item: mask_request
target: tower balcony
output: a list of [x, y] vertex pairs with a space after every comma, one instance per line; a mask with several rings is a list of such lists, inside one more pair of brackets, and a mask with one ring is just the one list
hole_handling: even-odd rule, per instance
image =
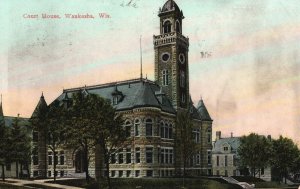
[[177, 32], [169, 32], [171, 33], [167, 33], [155, 36], [155, 35], [153, 36], [154, 42], [154, 47], [156, 47], [171, 44], [175, 44], [177, 42], [182, 43], [188, 47], [189, 45], [189, 38], [184, 37], [183, 35]]

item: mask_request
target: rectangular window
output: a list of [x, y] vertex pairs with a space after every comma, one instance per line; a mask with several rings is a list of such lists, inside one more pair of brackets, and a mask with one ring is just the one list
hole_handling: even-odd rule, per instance
[[38, 171], [33, 171], [33, 176], [36, 177], [38, 176]]
[[196, 156], [196, 164], [199, 165], [200, 165], [200, 152], [198, 152], [198, 154]]
[[211, 151], [209, 151], [207, 152], [207, 156], [208, 162], [207, 160], [208, 164], [211, 164]]
[[146, 136], [152, 136], [152, 123], [146, 123]]
[[123, 171], [119, 171], [119, 177], [123, 177]]
[[56, 152], [55, 155], [56, 153], [54, 160], [55, 165], [58, 165], [58, 157]]
[[125, 128], [126, 136], [127, 138], [131, 136], [131, 126], [126, 126]]
[[116, 162], [116, 155], [115, 154], [111, 154], [111, 164], [115, 164]]
[[33, 161], [33, 165], [38, 165], [38, 157], [39, 156], [35, 155], [32, 157]]
[[210, 143], [211, 141], [211, 134], [207, 134], [207, 142]]
[[165, 149], [162, 148], [161, 151], [160, 155], [161, 155], [160, 161], [163, 165], [165, 162]]
[[160, 128], [160, 134], [161, 138], [164, 138], [164, 125], [165, 124], [161, 123]]
[[139, 177], [140, 175], [140, 170], [136, 170], [135, 173], [135, 177]]
[[60, 165], [64, 165], [64, 156], [60, 156]]
[[121, 150], [120, 149], [118, 156], [118, 163], [120, 164], [124, 163], [123, 156], [123, 154]]
[[146, 163], [153, 163], [153, 148], [146, 148]]
[[115, 170], [114, 170], [112, 171], [111, 172], [111, 177], [115, 177]]
[[11, 171], [11, 164], [10, 163], [6, 163], [5, 165], [6, 167], [6, 171]]
[[140, 148], [136, 148], [135, 151], [136, 151], [135, 154], [135, 161], [136, 163], [140, 163]]
[[131, 148], [127, 148], [126, 151], [126, 162], [127, 164], [131, 163]]
[[171, 148], [169, 151], [169, 155], [170, 161], [169, 159], [170, 164], [173, 164], [173, 150]]
[[173, 137], [173, 132], [172, 125], [170, 125], [169, 132], [169, 138], [172, 139]]
[[52, 155], [48, 155], [48, 165], [52, 165], [53, 161], [53, 156]]
[[147, 170], [146, 173], [147, 178], [148, 177], [152, 177], [153, 175], [153, 171], [151, 170]]
[[135, 136], [139, 136], [139, 128], [140, 124], [136, 123], [135, 124]]
[[60, 171], [60, 177], [63, 177], [64, 175], [64, 171]]
[[126, 177], [130, 177], [131, 173], [130, 169], [129, 171], [128, 169], [126, 172]]
[[219, 156], [217, 156], [217, 166], [219, 166]]
[[229, 166], [227, 164], [228, 162], [227, 158], [229, 157], [225, 156], [225, 166]]
[[52, 173], [51, 175], [51, 171], [48, 171], [48, 177], [51, 177]]

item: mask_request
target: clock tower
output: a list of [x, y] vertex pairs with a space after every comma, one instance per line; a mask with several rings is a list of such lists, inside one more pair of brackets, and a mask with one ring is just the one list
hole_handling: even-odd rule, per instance
[[188, 57], [189, 39], [182, 34], [182, 20], [184, 19], [183, 12], [179, 8], [177, 4], [172, 0], [168, 0], [160, 10], [158, 15], [160, 18], [160, 34], [153, 36], [154, 40], [155, 60], [155, 80], [161, 87], [163, 92], [168, 96], [172, 103], [174, 108], [177, 110], [180, 108], [186, 108], [188, 103], [189, 97], [189, 80], [188, 61]]

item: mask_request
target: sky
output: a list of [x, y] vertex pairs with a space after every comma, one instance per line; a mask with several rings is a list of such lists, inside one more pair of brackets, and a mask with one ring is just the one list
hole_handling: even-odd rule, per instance
[[[190, 44], [189, 50], [190, 92], [195, 106], [202, 97], [213, 120], [213, 132], [222, 131], [222, 136], [229, 136], [231, 132], [236, 136], [246, 135], [252, 132], [267, 135], [277, 138], [281, 135], [291, 138], [300, 144], [300, 0], [175, 0], [185, 16], [183, 23], [183, 34], [189, 38]], [[139, 39], [142, 35], [143, 59], [143, 72], [149, 79], [154, 80], [154, 58], [153, 35], [159, 35], [159, 25], [158, 10], [167, 0], [72, 0], [25, 0], [21, 2], [17, 0], [0, 0], [0, 92], [3, 96], [3, 113], [8, 116], [15, 116], [19, 113], [23, 117], [30, 117], [43, 91], [47, 103], [50, 103], [61, 94], [63, 89], [130, 79], [139, 77], [139, 63], [140, 58]], [[94, 19], [67, 19], [64, 14], [87, 14], [94, 15]], [[61, 19], [43, 19], [41, 14], [60, 15]], [[99, 18], [98, 13], [105, 13], [110, 18]], [[38, 19], [26, 17], [29, 15], [38, 15]], [[206, 52], [211, 55], [203, 57], [201, 53]], [[125, 6], [130, 2], [131, 6]]]

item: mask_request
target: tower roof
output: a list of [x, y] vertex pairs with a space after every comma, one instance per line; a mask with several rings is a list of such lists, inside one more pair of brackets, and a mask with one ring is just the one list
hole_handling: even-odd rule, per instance
[[38, 103], [31, 117], [35, 117], [36, 116], [43, 111], [45, 111], [47, 108], [48, 107], [43, 95], [43, 92]]
[[175, 0], [168, 0], [164, 5], [162, 8], [161, 12], [167, 12], [172, 10], [179, 11], [180, 11], [179, 7], [178, 6], [174, 1]]
[[197, 107], [197, 109], [199, 113], [202, 120], [208, 121], [212, 121], [212, 120], [203, 101], [202, 99], [201, 99], [198, 104]]

